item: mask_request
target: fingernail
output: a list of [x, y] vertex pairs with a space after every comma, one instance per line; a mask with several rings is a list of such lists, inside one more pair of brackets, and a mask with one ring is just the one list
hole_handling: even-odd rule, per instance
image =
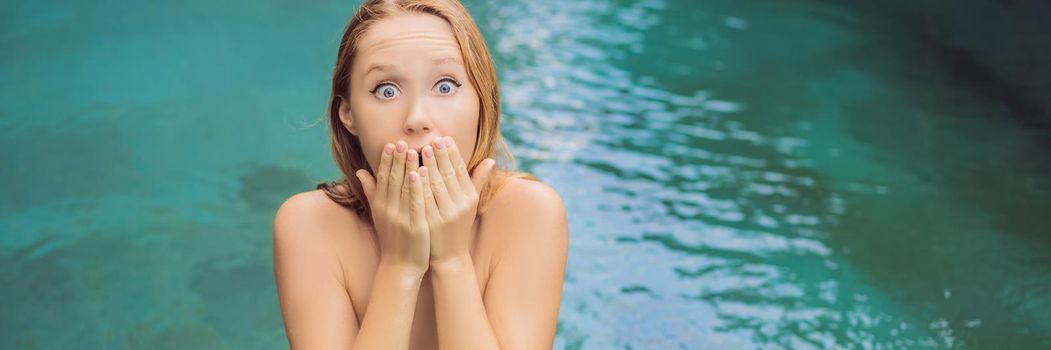
[[438, 139], [436, 143], [436, 147], [439, 149], [443, 149], [445, 148], [445, 144], [443, 139]]
[[446, 136], [445, 139], [445, 143], [446, 147], [452, 147], [454, 144], [453, 140], [451, 136]]
[[393, 153], [395, 149], [395, 147], [393, 144], [387, 143], [384, 148], [384, 152], [389, 155]]
[[397, 150], [400, 154], [401, 153], [405, 152], [407, 148], [407, 144], [401, 141], [399, 141], [397, 145]]
[[415, 172], [411, 172], [409, 176], [410, 183], [415, 183], [417, 180], [417, 173]]
[[423, 153], [426, 158], [433, 158], [433, 152], [432, 148], [428, 145], [423, 148]]
[[418, 156], [415, 150], [408, 150], [408, 159], [411, 161], [417, 161], [417, 156]]

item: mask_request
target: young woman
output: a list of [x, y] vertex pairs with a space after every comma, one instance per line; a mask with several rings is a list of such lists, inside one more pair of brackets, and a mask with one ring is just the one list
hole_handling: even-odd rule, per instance
[[[338, 51], [329, 108], [333, 154], [344, 175], [340, 181], [320, 184], [317, 190], [293, 195], [279, 208], [274, 221], [274, 263], [276, 282], [287, 336], [292, 349], [551, 349], [555, 335], [568, 248], [567, 218], [561, 197], [549, 186], [526, 174], [514, 172], [514, 161], [499, 132], [499, 95], [495, 70], [482, 36], [466, 9], [454, 0], [380, 1], [365, 2], [346, 26]], [[495, 158], [501, 158], [508, 169], [497, 168]]]

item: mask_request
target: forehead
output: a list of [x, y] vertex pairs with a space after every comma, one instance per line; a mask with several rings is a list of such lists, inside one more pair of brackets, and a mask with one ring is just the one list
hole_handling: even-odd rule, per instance
[[361, 61], [369, 61], [376, 58], [383, 60], [391, 60], [418, 57], [450, 56], [460, 57], [459, 46], [455, 39], [451, 26], [443, 19], [435, 15], [419, 13], [396, 13], [373, 24], [364, 34], [358, 44], [357, 52]]

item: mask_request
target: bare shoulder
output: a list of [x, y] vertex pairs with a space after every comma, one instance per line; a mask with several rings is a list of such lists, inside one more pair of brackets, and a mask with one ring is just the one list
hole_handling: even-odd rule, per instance
[[[495, 226], [507, 228], [538, 228], [542, 227], [553, 228], [553, 230], [543, 230], [558, 235], [566, 235], [565, 228], [567, 224], [566, 209], [560, 194], [548, 184], [538, 181], [515, 178], [505, 185], [493, 196], [487, 216]], [[520, 230], [508, 230], [514, 232]]]
[[325, 226], [335, 220], [342, 220], [353, 219], [354, 215], [348, 215], [349, 211], [333, 201], [321, 190], [312, 190], [293, 195], [284, 201], [277, 211], [275, 218], [275, 227], [279, 222], [282, 226], [311, 227]]
[[514, 212], [525, 209], [540, 210], [546, 209], [551, 210], [564, 210], [563, 202], [558, 192], [551, 186], [542, 182], [528, 179], [514, 178], [505, 185], [493, 196], [492, 203], [492, 210], [505, 213], [510, 212]]
[[332, 240], [346, 238], [348, 232], [355, 235], [365, 230], [360, 219], [349, 210], [334, 202], [321, 190], [313, 190], [296, 194], [286, 199], [278, 209], [274, 219], [274, 236], [275, 244], [308, 244], [316, 247], [334, 243]]
[[341, 251], [346, 244], [341, 244], [348, 231], [355, 232], [354, 226], [346, 224], [353, 216], [319, 190], [296, 194], [286, 199], [278, 209], [274, 218], [273, 265], [278, 297], [287, 335], [291, 348], [335, 348], [337, 343], [347, 348], [353, 341], [358, 329], [357, 313], [347, 291], [348, 279], [342, 260], [347, 254]]

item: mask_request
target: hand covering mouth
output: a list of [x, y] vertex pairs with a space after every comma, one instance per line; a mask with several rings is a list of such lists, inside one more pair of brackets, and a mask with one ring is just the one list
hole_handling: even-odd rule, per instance
[[418, 165], [420, 167], [424, 166], [423, 159], [423, 147], [422, 147], [415, 149], [417, 153]]

